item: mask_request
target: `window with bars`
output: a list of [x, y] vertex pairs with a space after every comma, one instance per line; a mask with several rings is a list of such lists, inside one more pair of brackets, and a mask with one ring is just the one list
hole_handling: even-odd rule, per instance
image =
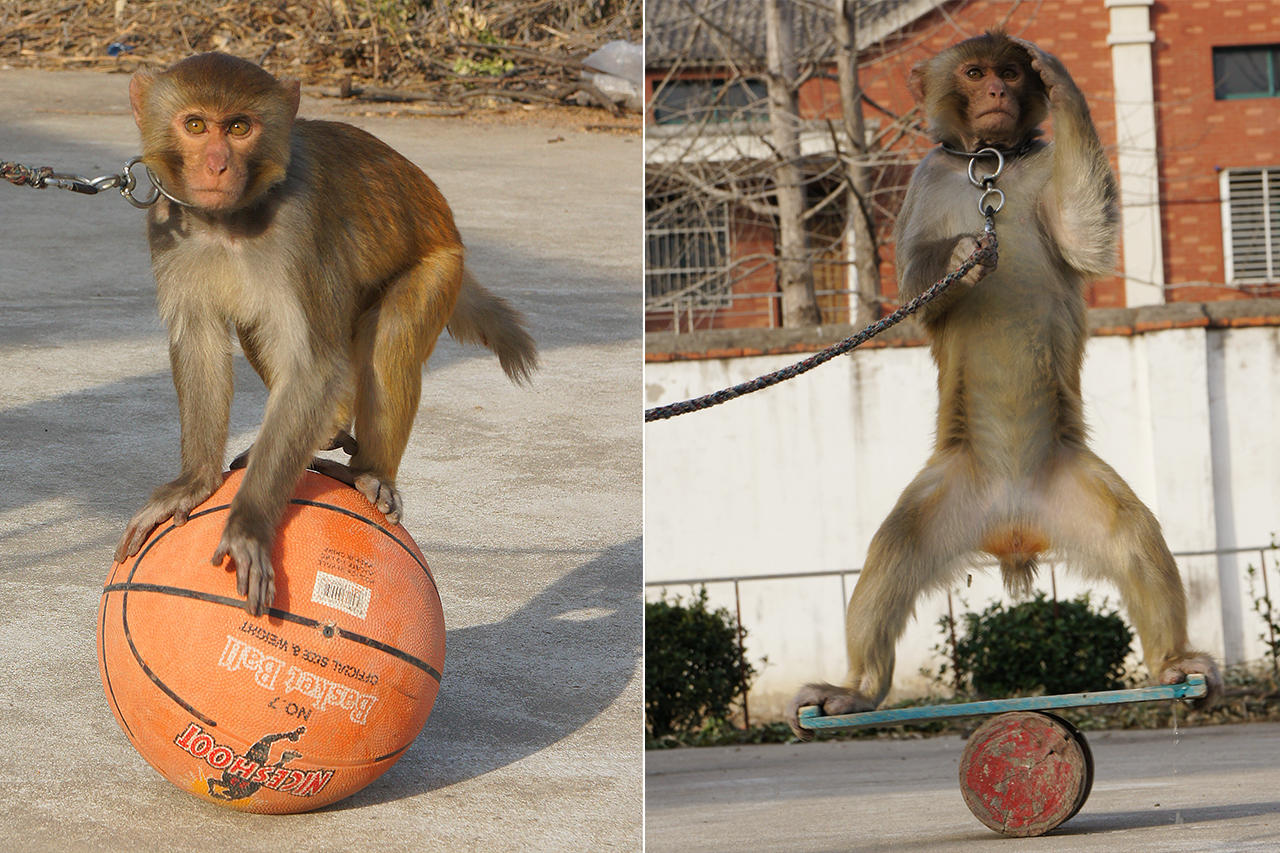
[[1217, 100], [1280, 96], [1280, 45], [1258, 45], [1245, 47], [1225, 47], [1213, 49], [1214, 93]]
[[1233, 283], [1254, 284], [1280, 281], [1280, 167], [1259, 169], [1229, 169], [1222, 172], [1223, 223], [1226, 230], [1227, 267], [1229, 279]]
[[710, 308], [730, 306], [728, 274], [730, 252], [729, 217], [726, 205], [674, 208], [667, 206], [651, 212], [646, 222], [645, 245], [645, 296], [648, 300], [689, 290], [698, 306]]

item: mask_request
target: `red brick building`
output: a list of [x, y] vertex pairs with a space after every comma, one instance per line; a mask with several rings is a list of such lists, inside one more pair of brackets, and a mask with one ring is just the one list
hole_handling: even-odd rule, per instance
[[[875, 171], [881, 294], [887, 306], [896, 305], [891, 229], [906, 175], [931, 144], [920, 132], [905, 83], [911, 66], [949, 44], [996, 26], [1035, 42], [1062, 59], [1089, 100], [1093, 118], [1120, 182], [1123, 235], [1115, 274], [1092, 284], [1087, 297], [1095, 307], [1121, 307], [1164, 302], [1247, 298], [1280, 293], [1280, 143], [1273, 141], [1280, 124], [1280, 2], [1265, 0], [1049, 0], [1036, 2], [891, 0], [867, 4], [859, 35], [861, 83], [868, 126], [889, 161]], [[646, 286], [648, 329], [672, 330], [676, 313], [684, 319], [678, 330], [776, 325], [777, 300], [769, 297], [774, 288], [772, 220], [757, 211], [715, 199], [721, 229], [712, 238], [683, 235], [654, 221], [659, 206], [651, 203]], [[646, 143], [651, 195], [658, 193], [678, 151], [682, 170], [702, 156], [749, 160], [760, 152], [712, 153], [705, 121], [699, 146], [678, 143], [690, 127], [662, 112], [698, 83], [731, 79], [723, 60], [729, 43], [746, 78], [763, 67], [764, 24], [759, 2], [693, 2], [703, 13], [691, 21], [684, 2], [650, 0], [647, 6], [648, 104]], [[809, 171], [820, 175], [832, 149], [828, 121], [840, 115], [836, 82], [820, 72], [831, 69], [826, 11], [798, 5], [792, 18], [799, 63], [811, 62], [819, 73], [801, 86], [799, 102]], [[654, 263], [681, 254], [668, 249], [683, 239], [714, 246], [736, 271], [706, 290], [708, 299], [663, 300], [661, 292], [697, 293], [697, 276], [680, 277], [681, 263]], [[815, 278], [827, 309], [849, 304], [847, 240], [835, 233]], [[829, 310], [823, 320], [848, 322], [848, 311]], [[814, 198], [830, 185], [816, 179]]]

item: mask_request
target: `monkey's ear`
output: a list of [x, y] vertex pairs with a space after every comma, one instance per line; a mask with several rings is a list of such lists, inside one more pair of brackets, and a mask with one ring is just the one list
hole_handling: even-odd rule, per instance
[[926, 60], [915, 65], [910, 71], [907, 83], [909, 91], [918, 104], [924, 104], [926, 95], [926, 80], [928, 72], [928, 61]]
[[281, 80], [281, 84], [285, 97], [287, 106], [289, 107], [289, 118], [291, 121], [296, 117], [300, 103], [300, 81], [296, 79]]
[[136, 124], [141, 128], [143, 120], [143, 115], [148, 94], [155, 79], [154, 73], [146, 70], [138, 70], [131, 79], [129, 88], [131, 105]]

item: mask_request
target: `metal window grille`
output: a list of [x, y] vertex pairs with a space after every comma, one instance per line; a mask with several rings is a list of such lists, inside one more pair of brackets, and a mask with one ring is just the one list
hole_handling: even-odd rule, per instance
[[1230, 281], [1241, 283], [1266, 283], [1280, 278], [1280, 168], [1226, 170], [1223, 177], [1225, 202], [1224, 221], [1230, 235], [1226, 243], [1229, 249], [1228, 264]]
[[647, 301], [685, 291], [697, 307], [713, 308], [726, 307], [731, 304], [729, 278], [730, 237], [727, 208], [722, 205], [674, 215], [665, 210], [661, 223], [651, 222], [646, 224], [645, 260], [645, 293]]

